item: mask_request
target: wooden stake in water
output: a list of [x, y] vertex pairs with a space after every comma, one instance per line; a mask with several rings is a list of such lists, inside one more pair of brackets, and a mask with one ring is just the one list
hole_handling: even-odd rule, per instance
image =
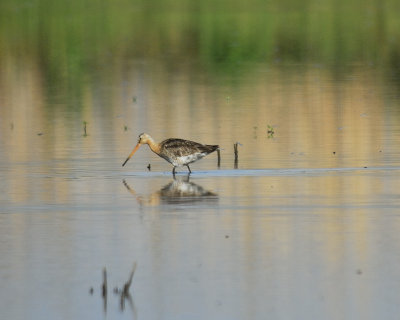
[[237, 169], [238, 167], [238, 144], [240, 143], [236, 142], [234, 145], [234, 157], [235, 155], [234, 164], [234, 169]]

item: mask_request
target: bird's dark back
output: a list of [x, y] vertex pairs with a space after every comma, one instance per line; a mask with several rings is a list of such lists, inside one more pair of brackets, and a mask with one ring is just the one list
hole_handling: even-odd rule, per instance
[[206, 145], [198, 143], [193, 141], [175, 138], [171, 138], [161, 142], [161, 152], [168, 154], [172, 153], [176, 156], [181, 157], [179, 156], [184, 156], [191, 155], [197, 153], [205, 153], [207, 154], [215, 151], [220, 147], [217, 145]]

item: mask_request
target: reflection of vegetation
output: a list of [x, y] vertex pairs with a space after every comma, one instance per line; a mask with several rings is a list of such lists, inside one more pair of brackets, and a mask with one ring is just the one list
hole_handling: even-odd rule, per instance
[[399, 6], [397, 0], [367, 2], [360, 0], [328, 0], [316, 1], [278, 0], [264, 3], [258, 0], [236, 1], [221, 0], [216, 2], [211, 0], [199, 1], [179, 0], [159, 1], [127, 0], [57, 1], [43, 0], [29, 1], [3, 0], [0, 5], [0, 58], [8, 54], [23, 58], [29, 56], [35, 58], [44, 75], [44, 80], [50, 84], [55, 82], [70, 90], [76, 97], [81, 95], [77, 81], [85, 82], [87, 76], [95, 71], [114, 67], [127, 59], [146, 57], [162, 58], [168, 66], [180, 62], [186, 57], [196, 60], [212, 71], [243, 68], [246, 62], [317, 62], [335, 66], [357, 62], [399, 64], [393, 52], [398, 52], [395, 39], [400, 39], [400, 29], [398, 15]]

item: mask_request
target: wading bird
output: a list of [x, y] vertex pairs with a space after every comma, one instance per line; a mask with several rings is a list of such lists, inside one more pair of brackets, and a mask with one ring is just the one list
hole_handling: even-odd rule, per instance
[[175, 175], [175, 168], [178, 167], [186, 166], [191, 174], [191, 170], [189, 164], [196, 161], [213, 152], [220, 148], [218, 145], [206, 145], [187, 140], [174, 138], [167, 139], [157, 144], [152, 137], [145, 133], [139, 135], [138, 143], [122, 165], [123, 167], [139, 148], [143, 144], [148, 144], [152, 151], [173, 165], [172, 173]]

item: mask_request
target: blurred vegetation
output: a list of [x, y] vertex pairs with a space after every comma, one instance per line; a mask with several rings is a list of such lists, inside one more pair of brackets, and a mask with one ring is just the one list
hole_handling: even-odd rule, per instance
[[395, 76], [400, 75], [400, 2], [396, 0], [248, 0], [205, 0], [201, 1], [175, 0], [2, 0], [0, 4], [0, 60], [10, 56], [19, 61], [29, 58], [35, 60], [49, 83], [64, 83], [67, 87], [78, 78], [82, 80], [89, 74], [122, 65], [128, 60], [145, 58], [163, 60], [167, 66], [175, 66], [187, 62], [194, 63], [211, 72], [225, 72], [256, 63], [308, 63], [323, 64], [335, 68], [357, 64], [378, 65], [386, 68]]

